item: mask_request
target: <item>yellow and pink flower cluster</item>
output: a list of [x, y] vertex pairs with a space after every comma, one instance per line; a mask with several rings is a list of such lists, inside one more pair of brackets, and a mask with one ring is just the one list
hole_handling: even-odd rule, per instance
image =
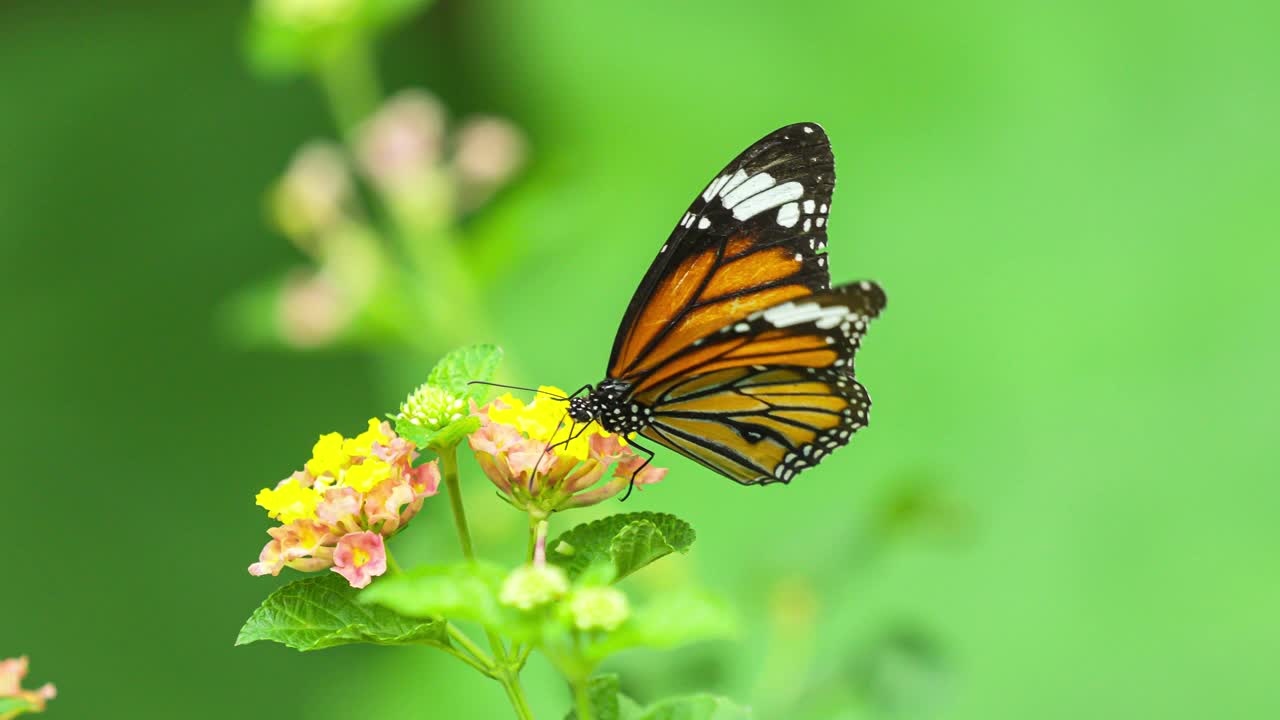
[[29, 666], [27, 656], [0, 660], [0, 700], [18, 700], [18, 707], [10, 711], [0, 708], [0, 720], [7, 720], [25, 712], [43, 712], [48, 701], [55, 698], [57, 694], [55, 686], [51, 683], [47, 683], [35, 690], [22, 689], [21, 683], [27, 674]]
[[[515, 506], [543, 518], [555, 511], [592, 505], [617, 495], [634, 482], [638, 486], [656, 483], [666, 476], [667, 469], [653, 466], [631, 448], [622, 436], [606, 432], [598, 423], [574, 427], [566, 421], [565, 392], [554, 386], [539, 387], [540, 396], [527, 404], [507, 393], [475, 412], [483, 424], [467, 438], [484, 473]], [[606, 479], [605, 474], [613, 466], [612, 476]]]
[[413, 443], [397, 435], [387, 423], [370, 418], [367, 431], [348, 439], [337, 433], [323, 434], [313, 448], [313, 455], [304, 468], [272, 487], [259, 492], [255, 501], [283, 524], [268, 530], [272, 538], [262, 550], [259, 561], [248, 568], [251, 575], [276, 575], [286, 566], [306, 572], [329, 568], [345, 577], [353, 587], [362, 588], [387, 570], [387, 559], [383, 540], [397, 532], [422, 509], [424, 499], [437, 493], [440, 479], [437, 460], [414, 467], [418, 453]]

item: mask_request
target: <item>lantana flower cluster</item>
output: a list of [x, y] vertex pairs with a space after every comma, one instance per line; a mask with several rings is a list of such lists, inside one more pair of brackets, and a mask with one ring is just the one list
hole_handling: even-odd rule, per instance
[[421, 510], [425, 499], [437, 493], [440, 480], [437, 460], [414, 467], [418, 452], [412, 442], [395, 434], [389, 423], [370, 418], [367, 431], [349, 439], [336, 432], [320, 436], [305, 467], [271, 488], [264, 488], [256, 497], [257, 503], [283, 524], [267, 530], [272, 539], [262, 550], [259, 561], [248, 568], [251, 575], [276, 575], [286, 566], [302, 571], [316, 571], [328, 568], [344, 576], [353, 587], [362, 588], [388, 569], [384, 539], [393, 535]]
[[12, 711], [6, 711], [0, 707], [0, 720], [7, 720], [25, 712], [43, 712], [48, 701], [55, 698], [57, 694], [55, 686], [50, 682], [34, 690], [23, 689], [21, 684], [30, 667], [27, 656], [20, 657], [0, 660], [0, 700], [15, 700], [26, 706]]
[[[640, 487], [661, 481], [668, 469], [655, 467], [634, 451], [622, 436], [606, 432], [597, 422], [585, 428], [566, 423], [565, 391], [551, 386], [542, 386], [536, 399], [527, 404], [507, 393], [473, 413], [481, 419], [481, 427], [469, 436], [468, 441], [486, 475], [512, 504], [538, 518], [544, 518], [554, 511], [592, 505], [617, 495], [633, 483]], [[614, 472], [605, 478], [611, 466]]]

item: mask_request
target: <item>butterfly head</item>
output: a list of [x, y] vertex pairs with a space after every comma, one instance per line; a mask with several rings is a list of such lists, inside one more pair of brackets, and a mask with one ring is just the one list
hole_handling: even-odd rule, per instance
[[568, 412], [569, 416], [574, 422], [581, 423], [587, 423], [594, 419], [598, 413], [598, 407], [592, 395], [574, 397], [569, 400]]

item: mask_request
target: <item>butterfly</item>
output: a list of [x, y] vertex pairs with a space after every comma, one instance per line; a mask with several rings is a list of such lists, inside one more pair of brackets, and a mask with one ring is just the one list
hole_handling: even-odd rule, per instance
[[[827, 254], [827, 224], [835, 180], [833, 155], [825, 131], [814, 122], [784, 126], [749, 147], [723, 169], [693, 201], [659, 251], [628, 306], [615, 339], [605, 379], [568, 397], [568, 414], [575, 424], [597, 422], [609, 433], [639, 434], [744, 485], [786, 483], [839, 447], [868, 422], [871, 399], [854, 375], [854, 357], [870, 321], [883, 311], [887, 296], [877, 284], [866, 280], [831, 288]], [[653, 450], [631, 443], [652, 459]]]

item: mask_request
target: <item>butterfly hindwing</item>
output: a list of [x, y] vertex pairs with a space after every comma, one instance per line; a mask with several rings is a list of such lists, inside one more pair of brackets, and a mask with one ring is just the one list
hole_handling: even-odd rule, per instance
[[845, 370], [786, 367], [738, 367], [684, 378], [653, 399], [654, 421], [640, 433], [742, 484], [788, 483], [798, 472], [814, 465], [833, 450], [847, 443], [852, 434], [868, 423], [871, 402], [864, 388]]
[[609, 377], [634, 378], [650, 371], [691, 343], [747, 315], [830, 287], [826, 256], [826, 225], [834, 182], [834, 163], [826, 133], [814, 123], [802, 123], [781, 128], [755, 143], [716, 175], [685, 212], [642, 281], [627, 310], [614, 344], [609, 367]]

